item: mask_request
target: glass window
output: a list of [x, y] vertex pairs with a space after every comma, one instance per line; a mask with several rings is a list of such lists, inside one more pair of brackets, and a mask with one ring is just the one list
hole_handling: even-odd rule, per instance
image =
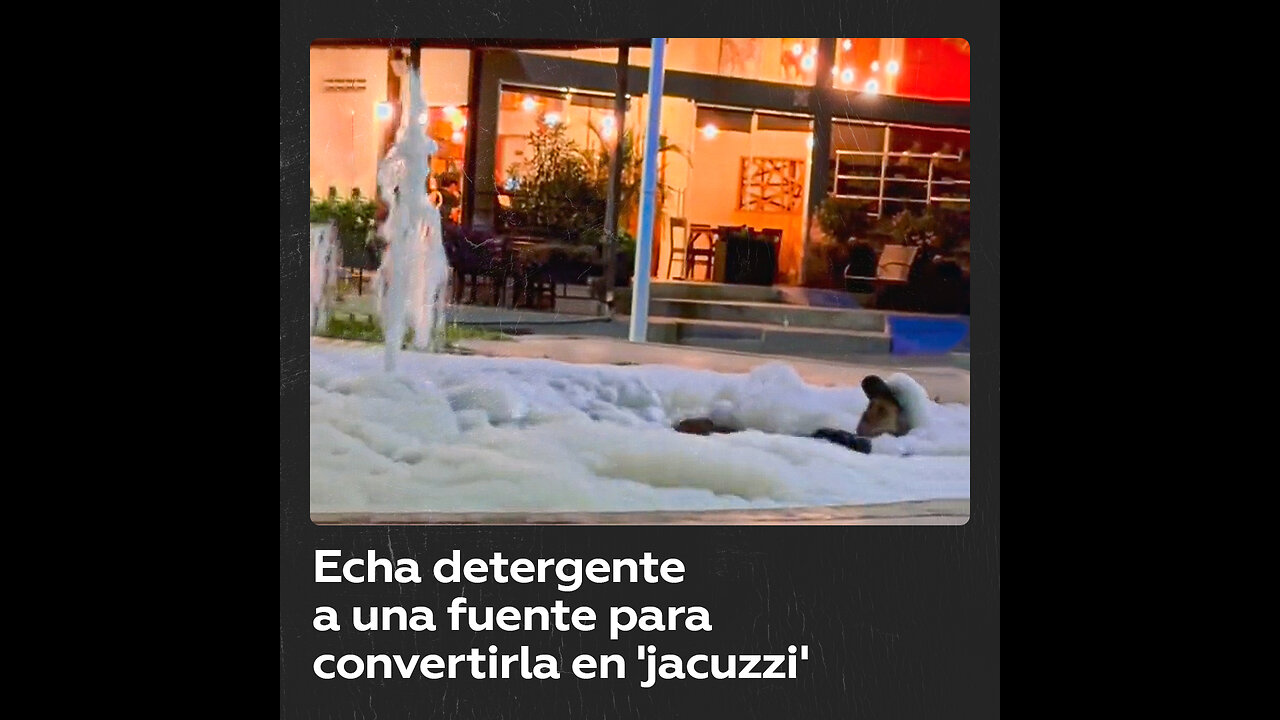
[[878, 201], [886, 128], [882, 126], [841, 122], [834, 122], [832, 133], [832, 152], [834, 157], [833, 190], [838, 196]]
[[427, 133], [438, 143], [438, 150], [432, 158], [431, 173], [436, 176], [444, 174], [460, 176], [463, 170], [468, 122], [468, 110], [466, 106], [449, 106], [428, 107]]
[[752, 112], [704, 107], [698, 107], [696, 118], [696, 127], [706, 135], [714, 136], [716, 133], [729, 131], [750, 133], [752, 125]]
[[[562, 125], [565, 130], [565, 137], [590, 158], [604, 147], [604, 141], [612, 142], [618, 134], [613, 111], [614, 96], [601, 93], [590, 93], [572, 89], [558, 91], [509, 85], [504, 85], [500, 97], [497, 145], [495, 151], [495, 178], [498, 186], [512, 189], [510, 173], [512, 167], [525, 162], [529, 135], [542, 126]], [[636, 102], [629, 101], [623, 132], [634, 130], [639, 107]]]
[[952, 209], [967, 209], [969, 194], [969, 131], [894, 125], [876, 125], [851, 122], [836, 122], [833, 126], [833, 143], [834, 167], [832, 191], [837, 196], [874, 202], [870, 211], [877, 215], [892, 215], [907, 209], [917, 214], [929, 207], [946, 207]]

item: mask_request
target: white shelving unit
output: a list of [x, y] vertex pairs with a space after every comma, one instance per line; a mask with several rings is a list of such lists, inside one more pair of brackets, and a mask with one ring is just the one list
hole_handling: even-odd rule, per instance
[[[971, 181], [954, 179], [935, 179], [935, 169], [938, 162], [943, 161], [959, 162], [965, 158], [960, 154], [889, 152], [889, 131], [884, 136], [884, 148], [880, 151], [836, 151], [835, 197], [876, 201], [874, 214], [877, 218], [883, 213], [886, 202], [921, 204], [966, 204], [970, 202], [968, 190]], [[926, 178], [890, 177], [890, 158], [928, 161]], [[896, 188], [924, 185], [924, 197], [904, 194]], [[876, 183], [877, 189], [876, 193], [860, 192], [848, 187], [852, 183], [868, 184]], [[864, 160], [873, 158], [879, 160], [879, 173], [871, 175], [863, 173], [873, 165]], [[951, 194], [939, 195], [934, 193], [942, 189], [949, 191], [964, 189], [963, 195]], [[841, 168], [851, 165], [860, 169], [851, 174], [841, 172]]]

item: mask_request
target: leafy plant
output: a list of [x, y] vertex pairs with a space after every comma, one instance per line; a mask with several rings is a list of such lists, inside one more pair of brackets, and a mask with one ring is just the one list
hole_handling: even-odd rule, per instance
[[569, 242], [580, 242], [591, 234], [588, 230], [603, 227], [605, 195], [600, 192], [588, 158], [571, 139], [566, 137], [563, 124], [548, 126], [544, 124], [528, 136], [529, 160], [511, 167], [510, 176], [519, 189], [512, 199], [513, 208], [527, 224], [545, 228]]
[[377, 267], [376, 254], [369, 252], [369, 244], [374, 232], [377, 207], [375, 202], [362, 196], [357, 187], [348, 198], [339, 198], [336, 187], [331, 187], [325, 200], [317, 200], [312, 193], [310, 208], [310, 223], [325, 223], [332, 222], [336, 223], [344, 266], [373, 269]]
[[897, 244], [923, 246], [927, 245], [943, 251], [949, 251], [969, 236], [969, 214], [966, 212], [937, 207], [931, 207], [918, 215], [905, 210], [882, 221], [881, 226], [883, 232], [891, 236]]
[[[643, 166], [643, 157], [638, 151], [643, 142], [643, 137], [638, 138], [632, 130], [626, 129], [619, 140], [619, 155], [621, 166], [618, 203], [620, 227], [628, 227], [638, 213], [639, 195]], [[600, 141], [600, 149], [595, 153], [594, 175], [606, 194], [610, 177], [611, 143], [605, 138], [601, 129], [592, 124], [588, 126]], [[670, 142], [667, 136], [659, 135], [657, 151], [665, 168], [665, 153], [672, 152], [687, 159], [683, 148]], [[661, 216], [667, 197], [674, 188], [659, 180], [656, 201], [656, 215]]]
[[[597, 126], [589, 126], [600, 140], [600, 148], [588, 153], [566, 136], [564, 125], [549, 126], [544, 125], [529, 135], [529, 158], [524, 162], [510, 166], [508, 175], [518, 189], [512, 200], [512, 208], [524, 224], [546, 228], [571, 243], [596, 244], [603, 241], [610, 178], [611, 146]], [[643, 159], [637, 151], [640, 140], [631, 130], [625, 130], [618, 140], [621, 169], [617, 202], [619, 228], [628, 228], [637, 213]], [[660, 135], [658, 151], [683, 154], [683, 150]], [[659, 210], [670, 188], [662, 184], [659, 199]]]
[[637, 239], [627, 231], [619, 231], [618, 236], [618, 250], [632, 267], [635, 259], [637, 245]]
[[852, 238], [863, 235], [873, 226], [868, 212], [871, 203], [867, 201], [829, 196], [823, 200], [818, 209], [818, 222], [823, 231], [835, 242], [845, 242]]
[[[330, 319], [326, 328], [318, 334], [322, 337], [380, 343], [384, 341], [384, 332], [377, 320], [369, 316], [356, 316], [344, 317], [336, 315]], [[446, 347], [454, 347], [457, 342], [471, 339], [492, 340], [511, 340], [505, 333], [483, 328], [449, 323], [445, 328]], [[406, 330], [404, 341], [405, 345], [411, 344], [414, 331], [410, 328]]]

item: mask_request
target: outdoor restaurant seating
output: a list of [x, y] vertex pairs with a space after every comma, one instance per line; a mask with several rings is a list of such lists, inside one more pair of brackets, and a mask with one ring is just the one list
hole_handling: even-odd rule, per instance
[[853, 291], [855, 286], [869, 284], [877, 291], [885, 285], [906, 284], [918, 247], [886, 243], [877, 262], [875, 276], [856, 275], [853, 263], [847, 266], [844, 273], [847, 289]]
[[[687, 276], [687, 252], [690, 233], [688, 219], [673, 217], [670, 220], [670, 232], [669, 236], [671, 245], [668, 255], [667, 277], [672, 277], [672, 265], [676, 259], [681, 260], [682, 274]], [[683, 230], [683, 239], [677, 242], [676, 233], [677, 227]]]
[[462, 227], [452, 223], [443, 223], [443, 230], [445, 252], [453, 272], [453, 302], [460, 303], [469, 278], [470, 284], [469, 303], [477, 302], [477, 290], [482, 281], [492, 289], [495, 304], [499, 302], [505, 286], [506, 267], [509, 263], [503, 261], [504, 255], [502, 241], [481, 230], [465, 231]]
[[[687, 279], [692, 279], [698, 265], [703, 264], [706, 268], [705, 280], [711, 280], [714, 272], [715, 252], [718, 236], [716, 231], [711, 225], [703, 224], [692, 224], [688, 226], [687, 241], [685, 246], [682, 278]], [[707, 244], [704, 248], [697, 245], [700, 239], [706, 239]]]
[[[468, 232], [456, 224], [447, 222], [442, 225], [445, 250], [453, 275], [452, 302], [457, 303], [482, 301], [497, 306], [544, 308], [556, 309], [557, 297], [569, 297], [568, 285], [590, 285], [606, 271], [599, 248], [565, 241], [556, 235], [533, 228], [506, 228], [498, 232], [478, 229]], [[625, 285], [629, 280], [631, 267], [624, 252], [619, 251], [617, 285]], [[479, 298], [481, 288], [487, 288], [486, 297]]]

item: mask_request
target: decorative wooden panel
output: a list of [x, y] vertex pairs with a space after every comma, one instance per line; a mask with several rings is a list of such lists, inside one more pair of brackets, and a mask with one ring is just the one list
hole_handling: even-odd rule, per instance
[[749, 211], [782, 212], [788, 213], [798, 211], [802, 206], [805, 164], [804, 160], [781, 158], [743, 157], [741, 163], [741, 178], [739, 196], [739, 209]]

